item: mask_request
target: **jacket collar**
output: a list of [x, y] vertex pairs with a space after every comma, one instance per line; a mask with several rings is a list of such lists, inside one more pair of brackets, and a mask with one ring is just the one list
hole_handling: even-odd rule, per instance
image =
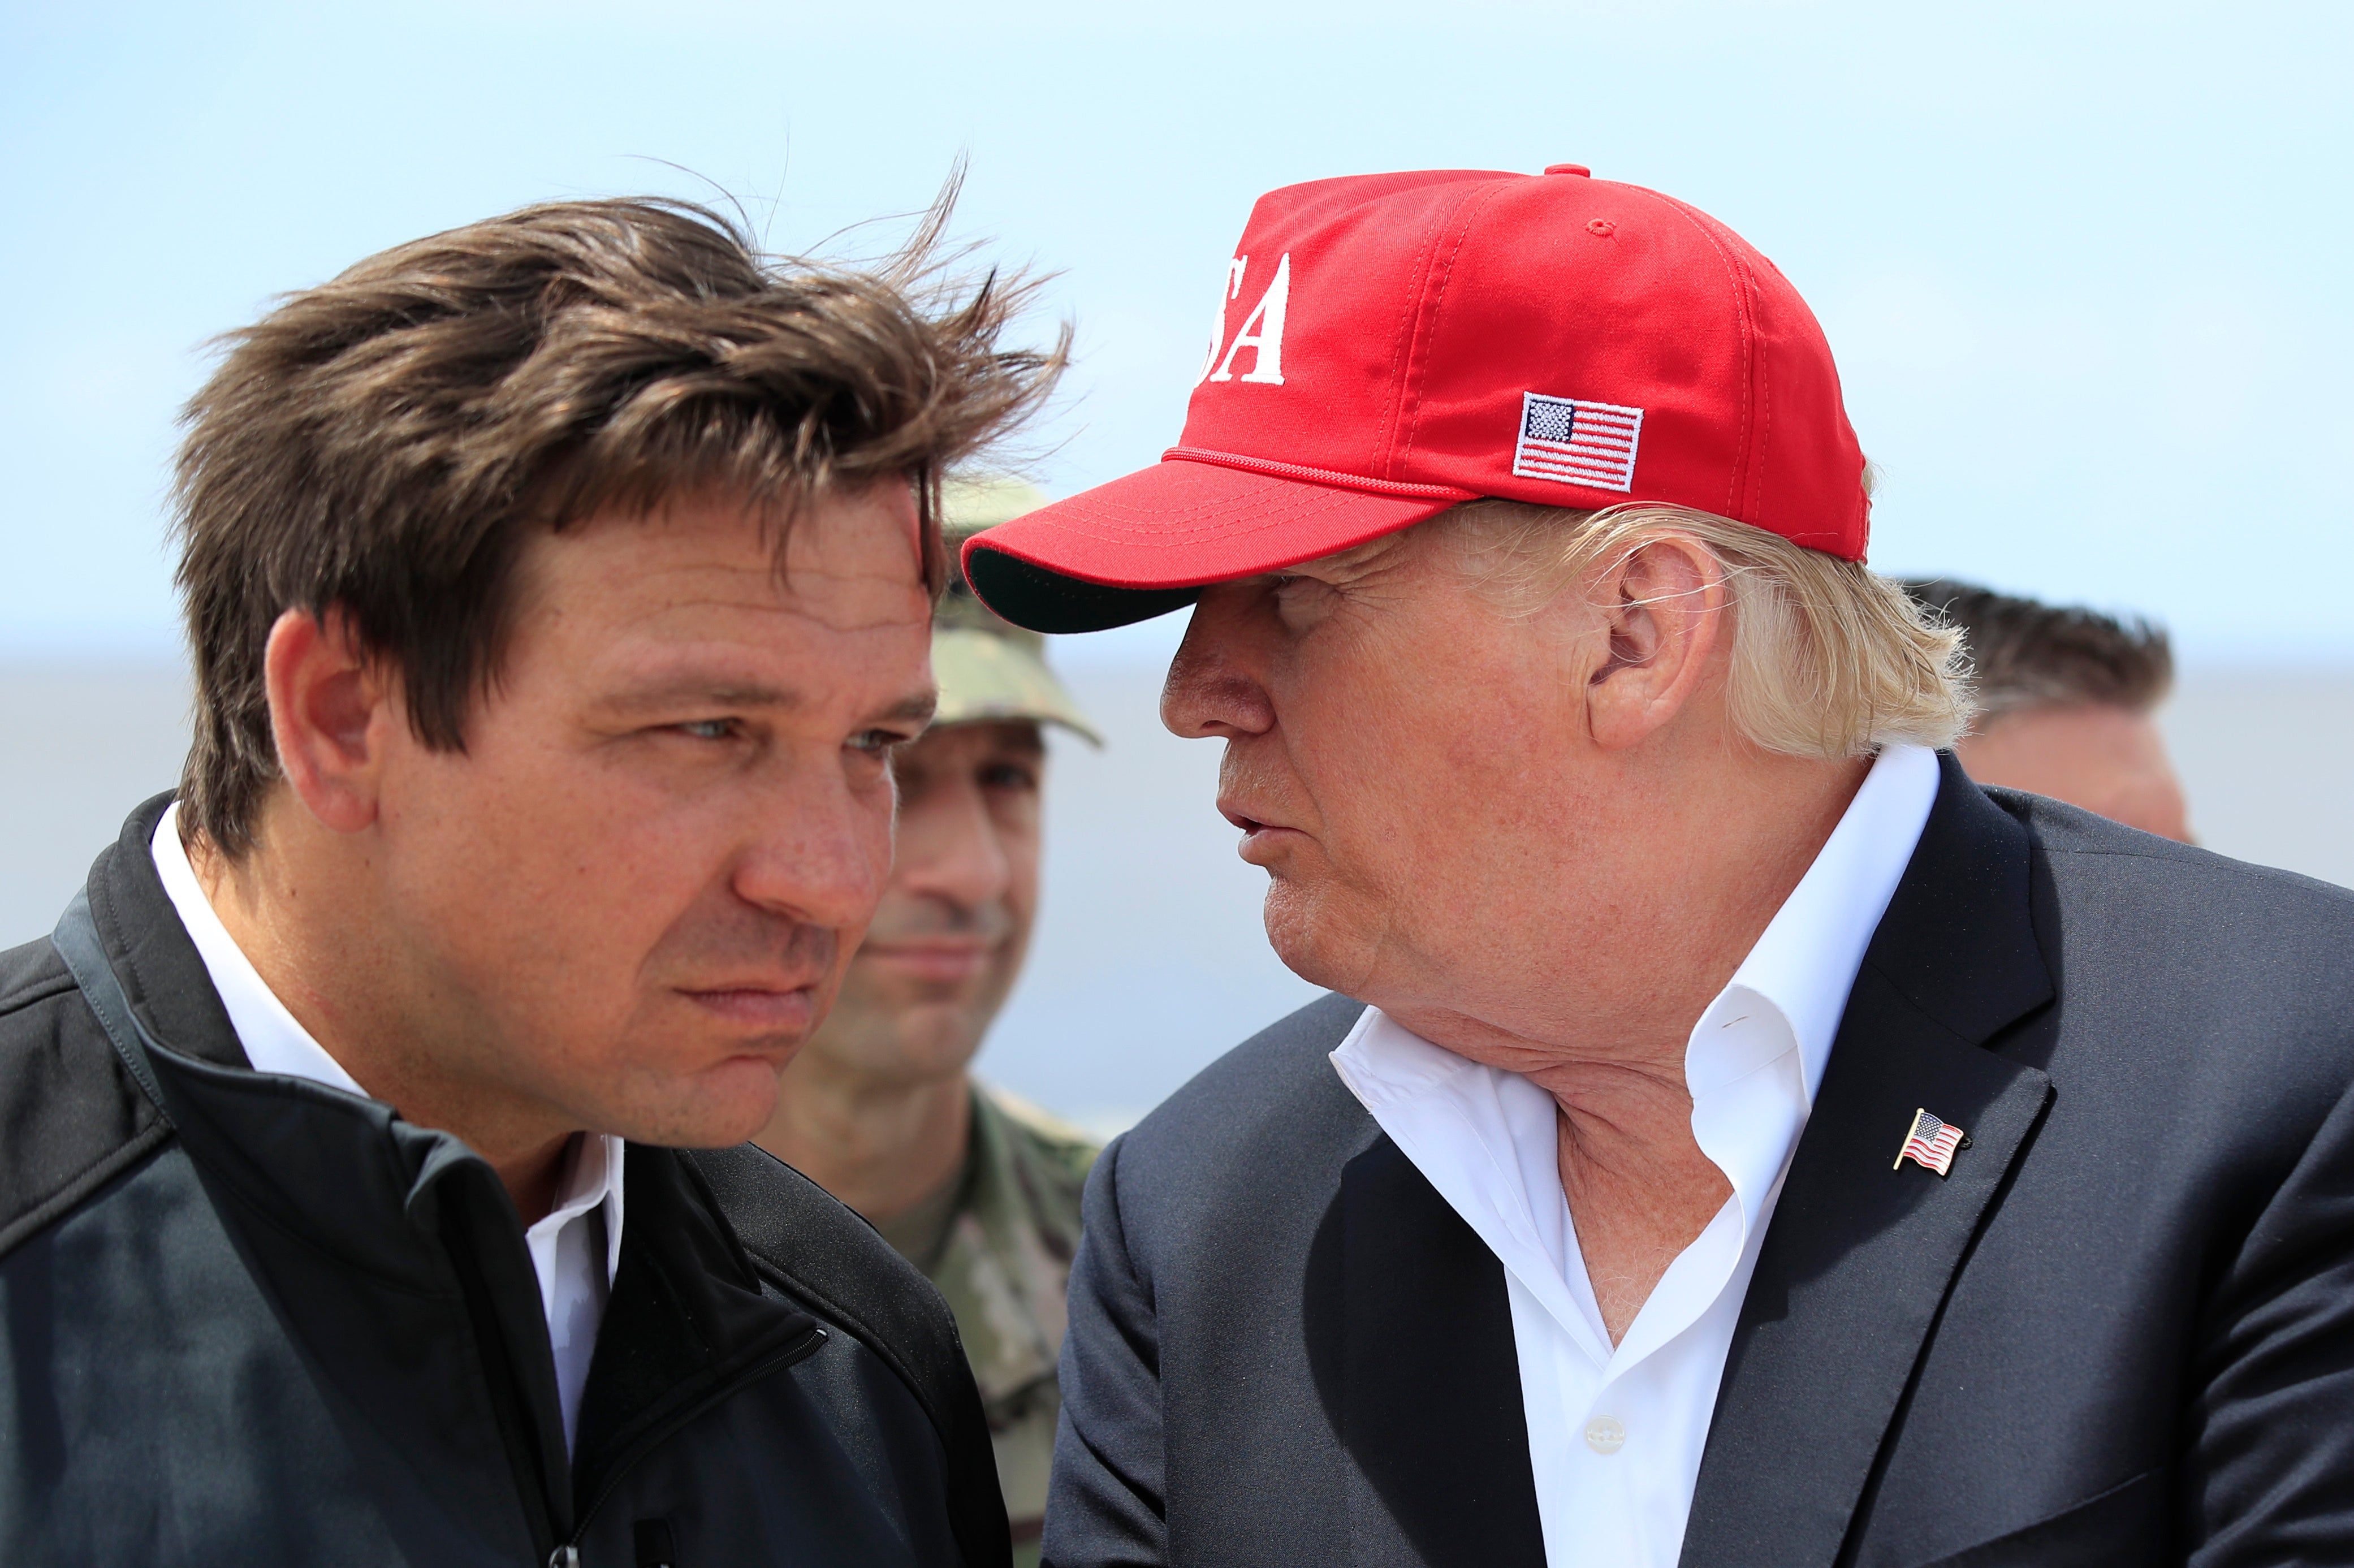
[[[567, 1531], [591, 1488], [737, 1382], [823, 1338], [810, 1315], [764, 1297], [750, 1262], [705, 1186], [673, 1150], [630, 1146], [627, 1156], [632, 1210], [583, 1403], [574, 1464], [567, 1467], [551, 1350], [520, 1218], [492, 1167], [452, 1135], [406, 1122], [391, 1106], [302, 1079], [255, 1073], [156, 871], [148, 845], [171, 796], [141, 806], [94, 865], [85, 890], [102, 957], [145, 1037], [137, 1048], [223, 1222], [246, 1239], [249, 1260], [284, 1302], [284, 1321], [306, 1339], [382, 1314], [368, 1299], [388, 1287], [407, 1297], [465, 1302], [486, 1385], [521, 1488], [546, 1510], [536, 1533]], [[399, 1381], [385, 1368], [351, 1368], [345, 1384], [388, 1430], [412, 1418]], [[314, 1344], [328, 1361], [368, 1354], [369, 1346]], [[345, 1296], [350, 1311], [334, 1311], [320, 1292]], [[453, 1323], [451, 1346], [469, 1340]]]
[[258, 1071], [306, 1078], [356, 1095], [367, 1094], [342, 1064], [321, 1045], [261, 977], [215, 909], [179, 837], [177, 806], [167, 807], [151, 840], [151, 853], [160, 881], [180, 923], [200, 958], [249, 1064]]
[[177, 1135], [211, 1185], [313, 1248], [419, 1287], [433, 1279], [431, 1229], [417, 1223], [438, 1183], [454, 1169], [489, 1167], [457, 1138], [404, 1121], [391, 1106], [306, 1079], [254, 1073], [200, 956], [169, 901], [148, 849], [154, 828], [171, 800], [165, 795], [134, 811], [121, 838], [94, 865], [85, 891], [105, 958], [144, 1034], [145, 1053]]
[[179, 921], [154, 866], [150, 849], [155, 828], [175, 798], [167, 793], [147, 800], [130, 815], [118, 840], [94, 863], [85, 888], [94, 920], [112, 968], [139, 1021], [157, 1040], [182, 1055], [219, 1065], [243, 1068], [248, 1061], [197, 951]]
[[[1799, 1142], [1732, 1342], [1681, 1553], [1683, 1563], [1834, 1561], [1957, 1268], [2052, 1094], [2046, 1075], [1985, 1048], [2054, 994], [2031, 918], [2029, 833], [1944, 755], [1939, 795], [1912, 862], [1864, 958], [1810, 1121]], [[1970, 1140], [1943, 1179], [1914, 1164], [1890, 1168], [1919, 1108], [1967, 1130]], [[1789, 1462], [1789, 1424], [1804, 1413], [1806, 1463]]]
[[630, 1461], [734, 1386], [813, 1351], [826, 1336], [814, 1316], [765, 1294], [750, 1260], [696, 1168], [672, 1150], [631, 1145], [627, 1171], [633, 1210], [583, 1398], [574, 1451], [575, 1496], [584, 1515]]

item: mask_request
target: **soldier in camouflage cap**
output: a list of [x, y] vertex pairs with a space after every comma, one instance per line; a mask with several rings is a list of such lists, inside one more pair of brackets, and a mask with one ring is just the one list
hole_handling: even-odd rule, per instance
[[[1084, 1133], [970, 1077], [968, 1065], [1019, 972], [1037, 903], [1044, 726], [1099, 739], [1044, 661], [1043, 638], [1008, 625], [980, 606], [960, 577], [936, 612], [932, 657], [941, 699], [933, 726], [896, 758], [901, 800], [893, 878], [832, 1012], [787, 1072], [777, 1116], [758, 1141], [864, 1215], [940, 1289], [954, 1311], [990, 1419], [1019, 1563], [1035, 1564], [1059, 1404], [1055, 1375], [1082, 1186], [1097, 1148]], [[1033, 486], [1002, 480], [949, 484], [944, 501], [951, 544], [1046, 503]]]

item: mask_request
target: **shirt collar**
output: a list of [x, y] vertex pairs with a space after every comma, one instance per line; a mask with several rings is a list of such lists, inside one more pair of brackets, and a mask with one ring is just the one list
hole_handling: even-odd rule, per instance
[[1698, 1145], [1724, 1172], [1741, 1209], [1744, 1237], [1755, 1230], [1807, 1119], [1866, 948], [1911, 858], [1937, 792], [1939, 771], [1935, 754], [1921, 746], [1897, 746], [1882, 750], [1832, 832], [1733, 977], [1693, 1027], [1685, 1054], [1685, 1078], [1693, 1100], [1691, 1124]]
[[[621, 1239], [626, 1143], [621, 1138], [611, 1134], [582, 1133], [575, 1136], [561, 1165], [556, 1202], [547, 1214], [526, 1230], [526, 1245], [544, 1235], [552, 1240], [562, 1228], [602, 1204], [605, 1210], [605, 1279], [609, 1287], [618, 1270]], [[553, 1270], [540, 1262], [535, 1247], [535, 1263], [540, 1266], [544, 1292], [553, 1294]]]
[[[1916, 745], [1884, 747], [1826, 842], [1729, 982], [1694, 1025], [1685, 1053], [1695, 1138], [1734, 1186], [1744, 1237], [1755, 1229], [1809, 1110], [1862, 956], [1912, 856], [1938, 790], [1939, 770], [1934, 752]], [[1481, 1202], [1497, 1204], [1496, 1223], [1559, 1258], [1562, 1250], [1538, 1230], [1558, 1201], [1549, 1096], [1542, 1115], [1531, 1110], [1524, 1080], [1444, 1051], [1371, 1009], [1331, 1057], [1340, 1077], [1413, 1158], [1418, 1129], [1442, 1123], [1470, 1132], [1485, 1149], [1476, 1186]]]
[[204, 964], [249, 1063], [255, 1071], [304, 1079], [363, 1097], [367, 1093], [303, 1027], [268, 986], [224, 926], [197, 879], [176, 831], [176, 801], [165, 810], [151, 840], [151, 853], [164, 887]]
[[[1736, 971], [1719, 1007], [1737, 987], [1779, 1011], [1799, 1054], [1806, 1101], [1810, 1107], [1863, 956], [1908, 863], [1935, 801], [1940, 776], [1935, 754], [1925, 747], [1904, 745], [1884, 748], [1825, 844]], [[1713, 1060], [1698, 1029], [1687, 1056], [1688, 1081], [1723, 1082], [1755, 1065]]]

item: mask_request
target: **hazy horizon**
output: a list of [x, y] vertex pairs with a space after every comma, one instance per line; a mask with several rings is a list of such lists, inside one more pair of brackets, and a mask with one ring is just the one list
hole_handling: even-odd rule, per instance
[[[1257, 913], [1264, 875], [1235, 856], [1235, 833], [1214, 810], [1217, 745], [1179, 740], [1160, 727], [1154, 709], [1160, 666], [1104, 652], [1072, 659], [1077, 641], [1055, 649], [1066, 679], [1109, 742], [1101, 752], [1057, 739], [1049, 773], [1044, 901], [1029, 968], [980, 1059], [980, 1073], [1044, 1106], [1099, 1128], [1121, 1127], [1230, 1046], [1317, 992], [1282, 967], [1265, 941]], [[73, 668], [0, 661], [0, 731], [13, 737], [9, 766], [0, 769], [0, 818], [12, 825], [8, 852], [0, 857], [0, 948], [41, 936], [136, 802], [172, 785], [186, 742], [186, 677], [169, 661]], [[2194, 827], [2219, 852], [2354, 886], [2354, 812], [2347, 811], [2345, 781], [2354, 768], [2354, 671], [2193, 672], [2163, 715], [2190, 795]]]

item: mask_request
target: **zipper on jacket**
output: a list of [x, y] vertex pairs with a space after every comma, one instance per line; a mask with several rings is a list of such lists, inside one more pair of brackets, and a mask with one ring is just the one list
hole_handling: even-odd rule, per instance
[[758, 1380], [804, 1360], [828, 1340], [829, 1330], [814, 1323], [807, 1332], [785, 1344], [642, 1435], [609, 1470], [593, 1497], [577, 1511], [571, 1537], [557, 1545], [547, 1560], [546, 1568], [581, 1568], [580, 1542], [601, 1504], [609, 1499], [629, 1470], [652, 1449], [685, 1425]]

